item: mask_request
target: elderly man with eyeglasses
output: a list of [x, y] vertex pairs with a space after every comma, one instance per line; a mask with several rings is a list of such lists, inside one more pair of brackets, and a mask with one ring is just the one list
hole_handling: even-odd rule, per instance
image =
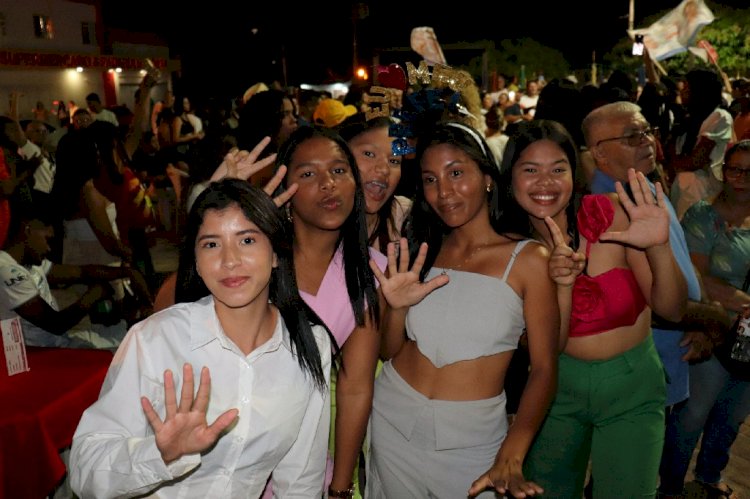
[[[713, 346], [712, 337], [727, 328], [721, 307], [711, 304], [701, 303], [701, 285], [690, 259], [684, 234], [672, 204], [667, 203], [670, 215], [670, 246], [688, 285], [689, 300], [686, 314], [680, 323], [669, 323], [655, 316], [652, 328], [654, 341], [665, 368], [667, 379], [667, 409], [686, 400], [688, 396], [688, 362], [708, 358]], [[599, 107], [587, 115], [582, 124], [585, 140], [596, 167], [591, 184], [591, 192], [596, 193], [615, 192], [615, 181], [627, 185], [627, 171], [631, 167], [647, 176], [656, 169], [656, 144], [654, 132], [636, 104], [628, 102], [615, 102]]]

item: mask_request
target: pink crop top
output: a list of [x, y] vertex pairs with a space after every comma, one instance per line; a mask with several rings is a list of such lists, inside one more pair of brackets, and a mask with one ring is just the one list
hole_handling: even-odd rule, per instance
[[[577, 278], [573, 288], [569, 337], [594, 335], [620, 327], [633, 325], [646, 305], [646, 301], [631, 270], [623, 268], [613, 268], [592, 278], [584, 272]], [[587, 240], [586, 257], [588, 258], [591, 246], [599, 241], [599, 236], [611, 226], [614, 218], [614, 208], [609, 197], [602, 194], [584, 196], [577, 215], [578, 231]]]

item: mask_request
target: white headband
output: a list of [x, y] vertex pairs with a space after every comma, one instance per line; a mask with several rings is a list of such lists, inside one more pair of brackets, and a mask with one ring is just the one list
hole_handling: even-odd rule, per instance
[[475, 130], [468, 126], [458, 122], [449, 122], [445, 125], [453, 127], [458, 128], [468, 133], [477, 143], [480, 147], [483, 154], [486, 158], [488, 156], [485, 147], [484, 143], [479, 135]]

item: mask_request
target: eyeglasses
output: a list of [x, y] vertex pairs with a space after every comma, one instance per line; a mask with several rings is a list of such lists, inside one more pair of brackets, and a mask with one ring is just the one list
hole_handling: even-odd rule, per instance
[[725, 165], [723, 170], [725, 175], [729, 177], [733, 177], [737, 178], [743, 176], [746, 178], [750, 178], [750, 168], [746, 168], [734, 167]]
[[653, 138], [658, 129], [655, 127], [652, 127], [626, 135], [599, 140], [596, 144], [598, 146], [602, 143], [610, 141], [621, 140], [625, 141], [628, 146], [635, 147], [641, 145], [646, 140]]

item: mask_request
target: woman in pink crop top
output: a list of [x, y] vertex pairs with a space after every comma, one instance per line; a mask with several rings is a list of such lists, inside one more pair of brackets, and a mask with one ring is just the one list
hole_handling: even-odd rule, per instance
[[553, 121], [540, 120], [523, 123], [511, 138], [501, 169], [515, 199], [516, 231], [536, 238], [551, 250], [549, 274], [557, 282], [560, 312], [570, 314], [569, 333], [564, 316], [562, 332], [564, 350], [559, 363], [559, 386], [557, 396], [529, 454], [525, 470], [556, 497], [581, 497], [589, 456], [594, 466], [594, 497], [631, 497], [654, 493], [664, 431], [664, 375], [650, 335], [651, 309], [675, 321], [682, 317], [687, 288], [668, 245], [669, 217], [661, 188], [657, 184], [655, 197], [643, 175], [630, 169], [629, 182], [633, 200], [618, 183], [617, 194], [588, 196], [574, 202], [574, 176], [577, 157], [575, 144], [563, 126]]

